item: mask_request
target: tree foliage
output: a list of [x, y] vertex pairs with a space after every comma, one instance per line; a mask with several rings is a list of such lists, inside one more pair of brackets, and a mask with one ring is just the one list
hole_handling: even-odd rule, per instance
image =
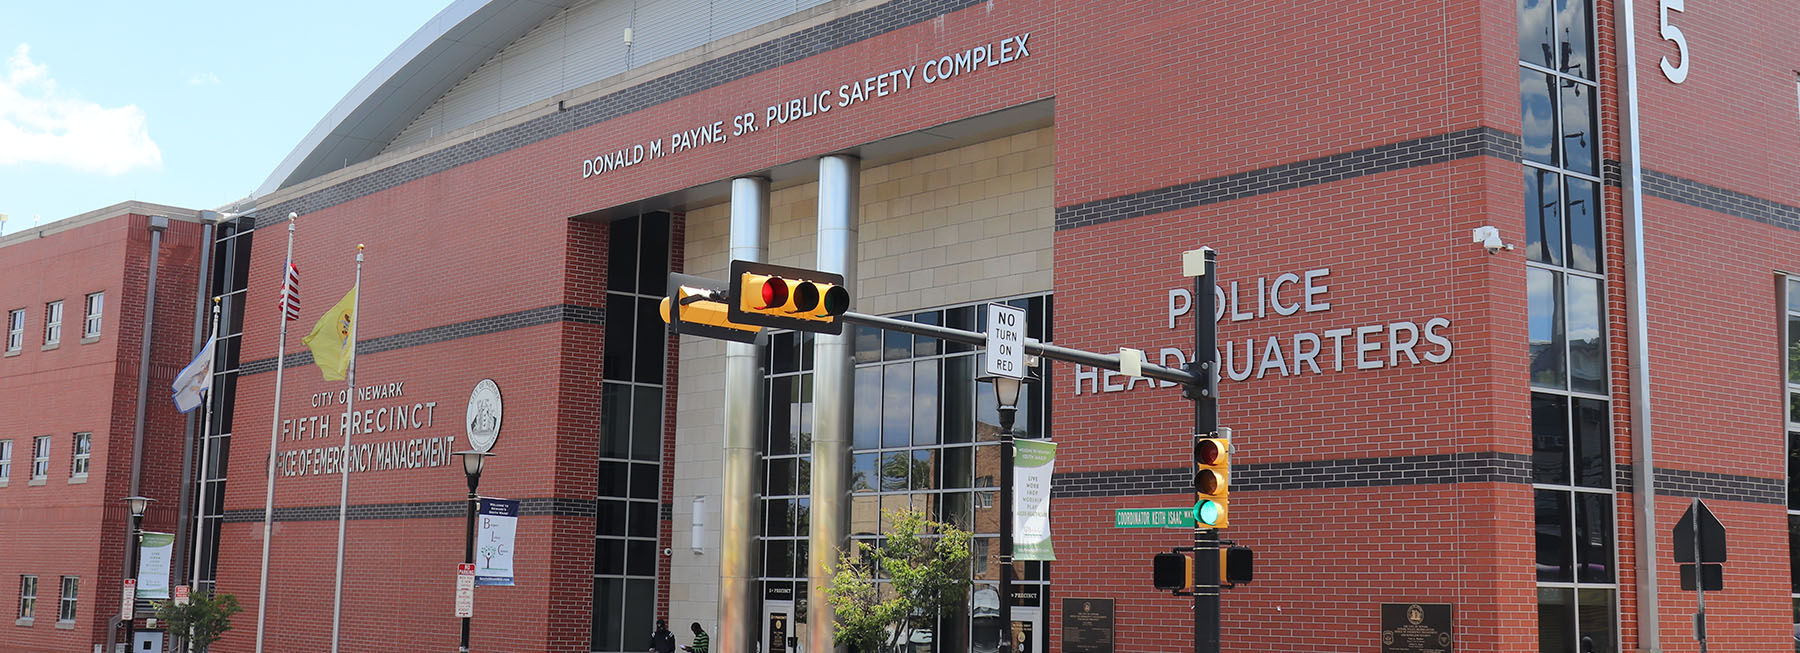
[[156, 618], [166, 623], [168, 632], [178, 635], [186, 635], [194, 650], [203, 651], [231, 628], [231, 616], [241, 611], [235, 596], [230, 594], [215, 595], [208, 591], [194, 591], [186, 605], [176, 605], [173, 600], [153, 602]]
[[827, 592], [838, 621], [834, 642], [868, 652], [895, 648], [910, 640], [915, 629], [935, 623], [940, 614], [960, 609], [966, 601], [969, 584], [970, 533], [949, 524], [931, 520], [917, 510], [884, 511], [884, 519], [890, 526], [879, 545], [857, 540], [849, 550], [841, 551]]

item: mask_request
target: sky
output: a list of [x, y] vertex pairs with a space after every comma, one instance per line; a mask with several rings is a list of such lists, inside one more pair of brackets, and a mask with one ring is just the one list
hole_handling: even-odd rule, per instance
[[8, 215], [0, 233], [10, 233], [133, 199], [192, 209], [213, 209], [250, 195], [343, 96], [412, 33], [450, 4], [450, 0], [169, 1], [164, 2], [0, 0], [0, 214]]

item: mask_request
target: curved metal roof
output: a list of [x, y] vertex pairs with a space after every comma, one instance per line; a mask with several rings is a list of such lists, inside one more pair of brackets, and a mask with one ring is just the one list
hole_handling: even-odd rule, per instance
[[407, 39], [370, 72], [310, 131], [255, 192], [256, 197], [373, 157], [417, 117], [454, 86], [505, 47], [559, 11], [566, 9], [576, 0], [456, 0]]

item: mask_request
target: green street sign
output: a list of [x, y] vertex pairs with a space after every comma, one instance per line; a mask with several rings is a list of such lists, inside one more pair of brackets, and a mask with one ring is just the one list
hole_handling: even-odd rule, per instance
[[1184, 508], [1120, 509], [1115, 509], [1115, 528], [1176, 528], [1193, 529], [1195, 524], [1192, 507]]

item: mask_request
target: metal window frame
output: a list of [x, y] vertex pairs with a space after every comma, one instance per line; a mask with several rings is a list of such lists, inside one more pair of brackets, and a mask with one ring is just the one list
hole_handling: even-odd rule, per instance
[[59, 621], [74, 621], [76, 617], [80, 578], [76, 576], [65, 576], [61, 576], [61, 584], [59, 592], [59, 600], [58, 615]]
[[96, 337], [100, 335], [104, 301], [104, 291], [87, 294], [84, 303], [84, 312], [83, 337]]
[[72, 477], [86, 477], [89, 472], [89, 465], [91, 458], [92, 432], [78, 432], [73, 434], [72, 442], [71, 473]]
[[[49, 458], [49, 452], [52, 447], [50, 435], [34, 436], [33, 441], [31, 479], [44, 479], [48, 478]], [[42, 443], [42, 453], [39, 452], [40, 443]]]
[[57, 300], [46, 303], [45, 345], [60, 344], [61, 327], [63, 312], [63, 300]]
[[8, 325], [8, 337], [5, 351], [14, 352], [22, 350], [25, 308], [9, 310]]
[[38, 590], [38, 576], [34, 574], [20, 574], [20, 598], [18, 619], [30, 619], [35, 617], [35, 606]]

